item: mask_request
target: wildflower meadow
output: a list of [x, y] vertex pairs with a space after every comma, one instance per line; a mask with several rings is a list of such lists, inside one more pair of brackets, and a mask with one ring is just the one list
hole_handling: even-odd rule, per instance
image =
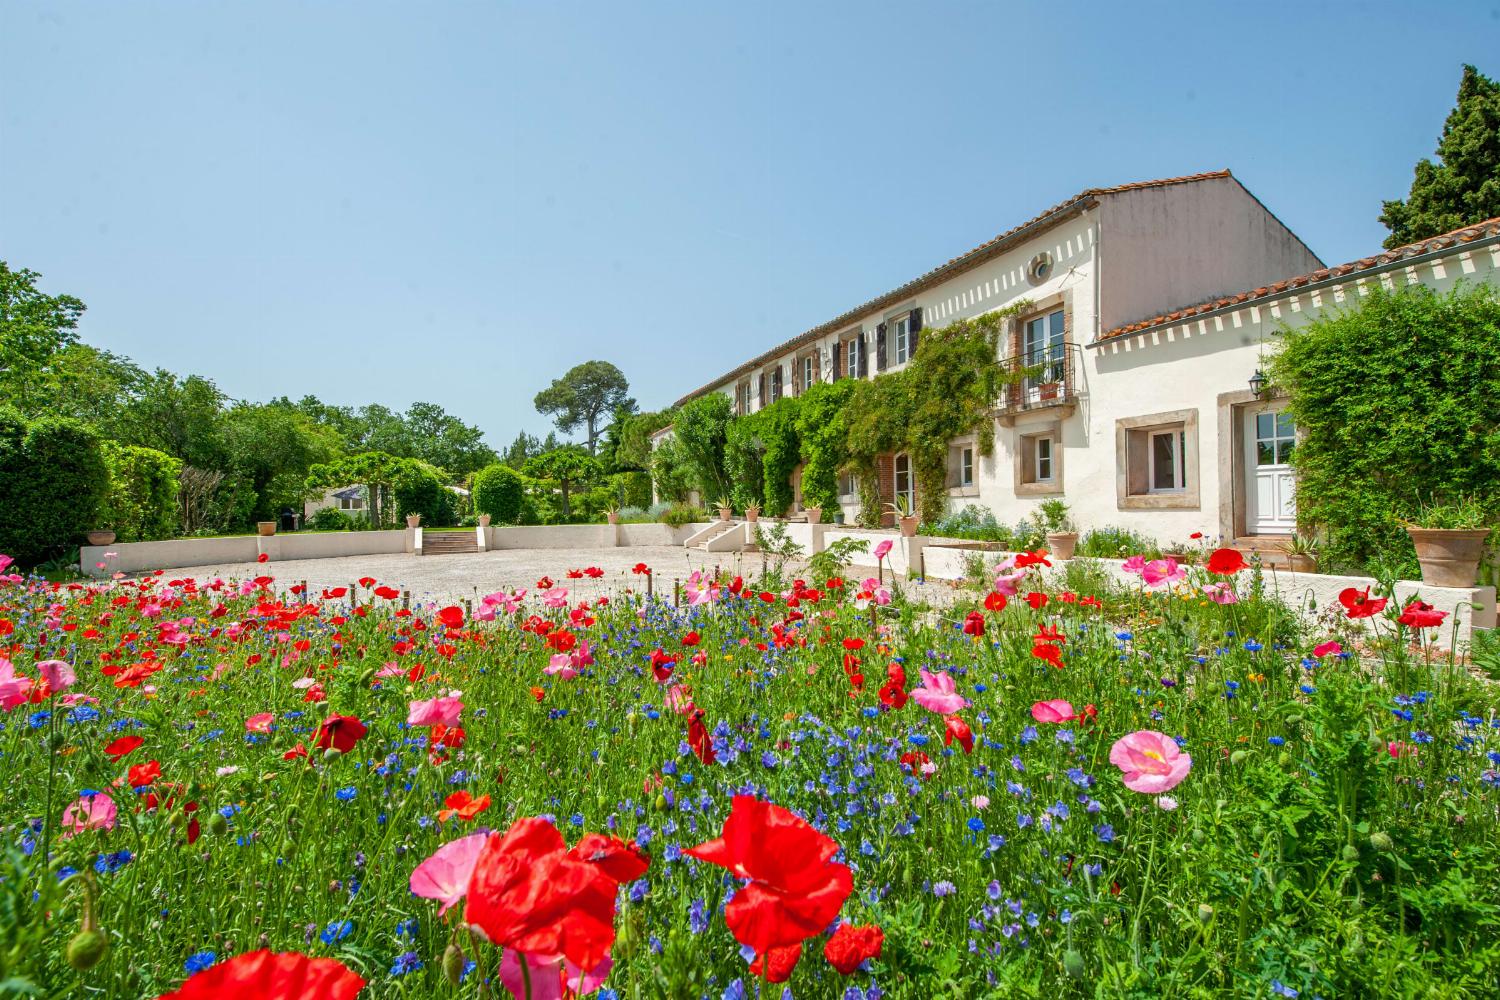
[[89, 583], [0, 576], [0, 743], [7, 779], [0, 795], [0, 991], [17, 996], [126, 998], [641, 997], [1303, 997], [1500, 995], [1500, 727], [1493, 685], [1433, 641], [1444, 615], [1370, 591], [1345, 591], [1336, 614], [1311, 622], [1262, 595], [1260, 568], [1223, 549], [1197, 567], [1135, 558], [1125, 587], [1083, 559], [1054, 567], [1045, 552], [1020, 553], [988, 568], [983, 585], [932, 600], [932, 586], [875, 575], [694, 575], [676, 596], [641, 563], [603, 598], [572, 595], [570, 584], [603, 571], [559, 561], [554, 578], [458, 604], [423, 604], [381, 579], [315, 592], [278, 578], [196, 579], [167, 572]]

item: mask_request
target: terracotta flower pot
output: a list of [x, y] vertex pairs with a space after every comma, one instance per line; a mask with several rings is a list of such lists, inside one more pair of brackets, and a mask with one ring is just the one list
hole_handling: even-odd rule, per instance
[[406, 516], [406, 523], [409, 528], [415, 528], [420, 526], [421, 522], [421, 514], [411, 514]]
[[746, 519], [752, 523], [757, 523], [760, 515], [760, 509], [756, 507], [751, 507], [746, 509]]
[[1038, 394], [1040, 399], [1045, 400], [1049, 400], [1056, 399], [1059, 394], [1059, 383], [1055, 382], [1052, 382], [1043, 384], [1038, 387]]
[[261, 536], [271, 536], [276, 533], [277, 525], [277, 521], [261, 521], [257, 522], [258, 534]]
[[1049, 552], [1059, 560], [1069, 560], [1073, 558], [1079, 536], [1077, 532], [1046, 533], [1046, 539]]
[[918, 516], [903, 516], [899, 518], [899, 526], [902, 537], [912, 537], [916, 535], [920, 520]]
[[613, 512], [607, 513], [607, 523], [612, 525], [620, 523], [620, 514]]
[[1316, 556], [1304, 553], [1290, 553], [1288, 559], [1291, 571], [1299, 573], [1314, 573], [1317, 568]]
[[99, 546], [107, 546], [113, 544], [117, 537], [114, 531], [106, 529], [88, 531], [86, 535], [88, 541], [90, 545]]
[[1466, 588], [1474, 586], [1485, 542], [1491, 529], [1429, 529], [1408, 527], [1422, 572], [1422, 582], [1432, 586]]
[[822, 507], [806, 507], [804, 512], [808, 524], [819, 524], [821, 521], [822, 511]]
[[718, 510], [720, 520], [726, 522], [730, 521], [732, 516], [732, 509], [728, 507], [719, 507]]
[[478, 518], [479, 527], [487, 527], [490, 525], [492, 517], [490, 514], [481, 514]]

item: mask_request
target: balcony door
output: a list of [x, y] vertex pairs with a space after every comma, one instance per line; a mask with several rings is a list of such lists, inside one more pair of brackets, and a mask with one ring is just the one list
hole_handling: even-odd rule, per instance
[[1034, 399], [1041, 393], [1041, 387], [1060, 383], [1064, 376], [1065, 338], [1064, 310], [1059, 309], [1026, 322], [1023, 333], [1022, 348], [1023, 352], [1022, 365], [1029, 370], [1036, 370], [1036, 374], [1026, 377], [1027, 398]]
[[1263, 409], [1245, 414], [1246, 467], [1246, 526], [1250, 534], [1292, 534], [1296, 526], [1295, 481], [1290, 461], [1295, 445], [1296, 429], [1291, 414], [1273, 409]]

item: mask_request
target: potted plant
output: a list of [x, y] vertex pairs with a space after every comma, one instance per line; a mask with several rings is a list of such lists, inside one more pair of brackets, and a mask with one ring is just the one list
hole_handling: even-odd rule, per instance
[[733, 509], [732, 501], [726, 496], [721, 496], [715, 503], [721, 521], [727, 522], [731, 520]]
[[420, 526], [421, 522], [421, 514], [417, 513], [418, 514], [407, 514], [405, 519], [408, 528], [416, 528]]
[[620, 515], [618, 508], [612, 507], [606, 507], [602, 512], [605, 516], [608, 524], [614, 525], [619, 523]]
[[257, 522], [258, 535], [262, 536], [271, 536], [276, 533], [277, 525], [276, 521], [272, 520], [270, 521], [261, 521]]
[[487, 513], [483, 513], [478, 516], [478, 523], [480, 527], [488, 527], [490, 524], [493, 516]]
[[1481, 505], [1471, 498], [1460, 498], [1455, 501], [1436, 502], [1422, 508], [1416, 520], [1405, 525], [1415, 547], [1423, 582], [1432, 586], [1466, 588], [1474, 586], [1490, 529], [1486, 523], [1490, 519]]
[[1293, 572], [1304, 573], [1316, 572], [1318, 547], [1315, 539], [1298, 532], [1292, 536], [1288, 548], [1288, 557], [1290, 568]]
[[757, 523], [761, 512], [761, 502], [758, 500], [752, 500], [746, 504], [746, 519], [751, 523]]
[[1038, 387], [1039, 400], [1053, 400], [1058, 397], [1060, 388], [1060, 383], [1056, 381], [1042, 382]]
[[887, 504], [887, 509], [895, 514], [902, 537], [912, 537], [916, 535], [920, 522], [911, 499], [905, 495], [897, 496], [895, 501]]
[[821, 520], [822, 510], [821, 506], [809, 506], [804, 508], [804, 512], [808, 524], [819, 524]]
[[1071, 519], [1068, 505], [1061, 498], [1043, 501], [1039, 508], [1038, 519], [1041, 523], [1049, 552], [1060, 560], [1072, 559], [1079, 539], [1079, 535]]
[[107, 546], [113, 544], [116, 539], [116, 534], [113, 530], [107, 529], [98, 529], [87, 531], [86, 536], [89, 544], [95, 546]]

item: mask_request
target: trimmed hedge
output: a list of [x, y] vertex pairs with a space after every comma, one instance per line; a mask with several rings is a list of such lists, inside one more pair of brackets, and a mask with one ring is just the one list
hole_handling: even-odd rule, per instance
[[0, 552], [13, 556], [21, 566], [33, 566], [65, 554], [87, 531], [101, 526], [98, 517], [110, 476], [97, 435], [79, 421], [49, 416], [28, 424], [11, 408], [0, 406], [0, 526]]
[[181, 461], [158, 450], [106, 441], [101, 442], [102, 454], [109, 471], [109, 483], [98, 514], [99, 526], [114, 529], [120, 541], [157, 540], [174, 537], [179, 527], [179, 504]]
[[524, 494], [524, 479], [517, 471], [503, 464], [494, 463], [476, 472], [471, 485], [473, 504], [477, 513], [490, 515], [493, 521], [500, 524], [515, 524], [520, 519]]

